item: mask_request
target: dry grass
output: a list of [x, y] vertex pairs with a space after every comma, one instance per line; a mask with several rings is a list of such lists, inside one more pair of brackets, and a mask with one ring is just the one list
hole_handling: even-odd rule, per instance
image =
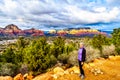
[[113, 44], [109, 46], [105, 46], [103, 47], [103, 51], [104, 53], [102, 54], [107, 55], [113, 55], [117, 54], [115, 51], [115, 46]]
[[88, 62], [94, 60], [95, 58], [99, 58], [100, 57], [100, 53], [98, 49], [95, 49], [91, 46], [87, 46], [86, 49], [87, 61]]

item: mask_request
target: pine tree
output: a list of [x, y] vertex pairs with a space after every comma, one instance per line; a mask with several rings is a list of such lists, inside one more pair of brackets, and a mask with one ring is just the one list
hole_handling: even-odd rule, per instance
[[117, 52], [120, 56], [120, 28], [116, 29], [114, 29], [112, 35], [112, 41], [115, 46], [116, 53]]

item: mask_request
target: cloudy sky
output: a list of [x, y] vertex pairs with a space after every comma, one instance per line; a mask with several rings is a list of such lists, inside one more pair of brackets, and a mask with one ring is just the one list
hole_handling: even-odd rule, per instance
[[35, 28], [44, 30], [57, 29], [70, 28], [85, 27], [89, 27], [97, 29], [113, 30], [112, 29], [120, 27], [120, 0], [0, 0], [0, 27], [4, 27], [9, 24], [15, 24], [21, 28], [22, 29]]

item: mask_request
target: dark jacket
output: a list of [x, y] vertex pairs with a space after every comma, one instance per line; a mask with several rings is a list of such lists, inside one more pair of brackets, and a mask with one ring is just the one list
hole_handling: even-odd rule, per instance
[[83, 62], [86, 61], [86, 50], [87, 49], [83, 48], [82, 55], [82, 60]]

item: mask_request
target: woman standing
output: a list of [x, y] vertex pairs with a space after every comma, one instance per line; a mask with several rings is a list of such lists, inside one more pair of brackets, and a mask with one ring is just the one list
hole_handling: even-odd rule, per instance
[[86, 49], [84, 48], [84, 44], [82, 43], [80, 43], [80, 47], [78, 51], [78, 59], [80, 71], [81, 75], [80, 73], [81, 79], [84, 79], [85, 76], [84, 71], [82, 67], [86, 59]]

